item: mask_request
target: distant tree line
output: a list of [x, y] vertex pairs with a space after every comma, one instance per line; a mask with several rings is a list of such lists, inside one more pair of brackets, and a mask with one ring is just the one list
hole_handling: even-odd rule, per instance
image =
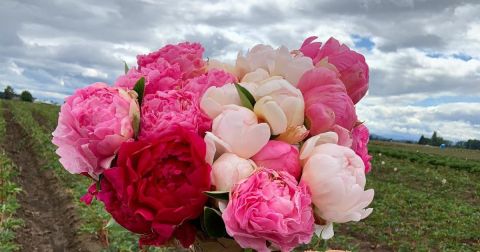
[[439, 146], [443, 144], [448, 147], [453, 147], [469, 149], [480, 149], [480, 140], [474, 139], [470, 139], [466, 141], [459, 141], [455, 143], [449, 140], [446, 140], [438, 135], [436, 131], [432, 134], [432, 138], [428, 138], [423, 135], [422, 135], [418, 141], [418, 144], [423, 145]]
[[1, 91], [0, 94], [0, 98], [5, 99], [12, 100], [21, 100], [27, 102], [33, 102], [35, 99], [30, 92], [26, 90], [22, 91], [20, 95], [16, 94], [14, 90], [11, 86], [7, 86], [2, 93]]

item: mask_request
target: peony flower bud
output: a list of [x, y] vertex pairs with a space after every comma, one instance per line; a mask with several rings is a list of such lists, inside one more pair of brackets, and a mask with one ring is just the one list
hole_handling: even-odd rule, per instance
[[299, 157], [299, 153], [298, 148], [292, 145], [281, 141], [271, 140], [255, 155], [251, 159], [260, 167], [269, 168], [278, 171], [286, 171], [298, 180], [300, 177], [302, 169], [300, 163]]
[[215, 186], [217, 191], [230, 191], [231, 187], [238, 182], [248, 177], [256, 168], [255, 163], [251, 160], [242, 158], [232, 153], [225, 153], [218, 158], [212, 165], [211, 178], [211, 183]]
[[233, 84], [227, 84], [221, 87], [217, 87], [213, 86], [207, 89], [201, 99], [200, 103], [200, 107], [209, 117], [213, 119], [221, 113], [225, 105], [233, 104], [237, 105], [241, 105], [241, 101], [238, 92]]

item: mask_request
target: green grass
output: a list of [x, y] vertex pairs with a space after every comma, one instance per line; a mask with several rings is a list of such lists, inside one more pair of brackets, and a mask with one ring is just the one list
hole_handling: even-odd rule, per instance
[[[16, 251], [20, 250], [19, 245], [14, 241], [15, 237], [15, 230], [22, 227], [23, 223], [21, 219], [15, 217], [15, 212], [20, 206], [17, 200], [17, 194], [21, 192], [21, 188], [14, 182], [14, 178], [18, 175], [16, 167], [0, 147], [0, 251]], [[6, 127], [4, 119], [1, 113], [2, 105], [0, 102], [0, 139], [3, 139], [6, 132], [5, 127]]]
[[[476, 154], [480, 152], [465, 150], [441, 150], [423, 146], [373, 142], [369, 146], [374, 157], [372, 171], [367, 176], [367, 188], [375, 188], [375, 197], [371, 206], [374, 210], [371, 216], [359, 223], [335, 224], [335, 236], [325, 245], [314, 240], [311, 245], [303, 248], [322, 248], [326, 247], [356, 251], [360, 250], [367, 251], [377, 247], [398, 251], [480, 251], [480, 229], [478, 225], [480, 221], [480, 160]], [[16, 118], [32, 136], [38, 153], [43, 160], [49, 160], [45, 167], [53, 170], [76, 199], [84, 194], [89, 182], [80, 176], [73, 176], [67, 173], [58, 162], [58, 157], [54, 154], [55, 147], [50, 143], [51, 135], [48, 127], [40, 126], [34, 119], [31, 111], [44, 115], [49, 121], [53, 121], [52, 125], [56, 125], [58, 106], [29, 104], [17, 102], [12, 107]], [[92, 233], [101, 235], [105, 233], [103, 228], [109, 217], [98, 202], [89, 207], [77, 203], [77, 209], [82, 220], [82, 232]], [[136, 250], [136, 237], [118, 227], [108, 230], [110, 245], [108, 251], [123, 251]]]

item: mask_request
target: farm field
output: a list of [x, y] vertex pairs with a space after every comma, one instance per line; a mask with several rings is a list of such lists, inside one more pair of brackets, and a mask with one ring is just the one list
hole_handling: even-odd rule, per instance
[[[360, 251], [480, 251], [480, 159], [480, 151], [453, 149], [440, 150], [436, 147], [380, 142], [374, 141], [369, 146], [373, 159], [373, 169], [367, 176], [367, 188], [375, 188], [375, 197], [371, 206], [375, 209], [370, 217], [361, 222], [335, 225], [335, 237], [326, 243], [314, 241], [302, 249], [319, 249], [330, 248]], [[89, 182], [85, 177], [69, 175], [60, 165], [51, 142], [51, 133], [55, 128], [59, 106], [27, 103], [16, 101], [0, 101], [0, 163], [2, 167], [0, 179], [0, 251], [14, 251], [21, 247], [21, 251], [32, 251], [34, 245], [49, 249], [53, 240], [56, 249], [83, 251], [137, 251], [136, 237], [127, 233], [120, 226], [109, 224], [109, 216], [102, 209], [103, 205], [95, 201], [89, 208], [78, 200], [86, 191]]]

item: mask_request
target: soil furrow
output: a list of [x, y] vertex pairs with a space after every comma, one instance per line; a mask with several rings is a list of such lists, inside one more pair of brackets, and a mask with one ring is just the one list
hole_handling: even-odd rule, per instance
[[19, 196], [19, 200], [21, 207], [17, 213], [18, 217], [25, 221], [25, 226], [17, 231], [17, 241], [22, 247], [22, 251], [98, 251], [102, 248], [96, 242], [87, 237], [77, 236], [76, 229], [78, 219], [75, 215], [75, 210], [73, 205], [71, 196], [63, 189], [51, 170], [43, 169], [41, 160], [36, 156], [31, 144], [31, 138], [24, 130], [14, 119], [12, 113], [8, 109], [4, 109], [3, 113], [7, 124], [7, 130], [5, 138], [3, 141], [3, 147], [11, 160], [15, 163], [19, 170], [19, 174], [18, 181], [23, 191]]

